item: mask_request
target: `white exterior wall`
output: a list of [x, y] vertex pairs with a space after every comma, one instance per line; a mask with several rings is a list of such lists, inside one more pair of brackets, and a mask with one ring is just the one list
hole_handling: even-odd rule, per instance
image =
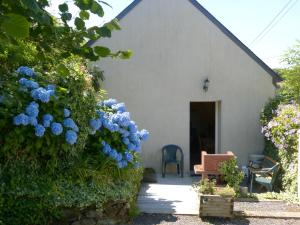
[[[151, 135], [149, 140], [143, 145], [142, 156], [145, 166], [161, 170], [161, 147], [167, 144], [177, 144], [183, 148], [185, 160], [185, 171], [189, 171], [189, 123], [190, 119], [189, 102], [194, 101], [221, 101], [221, 107], [219, 129], [220, 137], [219, 144], [221, 153], [231, 149], [237, 156], [240, 164], [245, 164], [250, 153], [262, 152], [263, 148], [263, 140], [260, 130], [259, 118], [261, 110], [268, 99], [274, 96], [275, 90], [271, 76], [232, 41], [194, 6], [186, 0], [143, 0], [120, 21], [122, 31], [114, 32], [112, 38], [100, 40], [93, 45], [100, 45], [107, 46], [114, 50], [130, 49], [134, 52], [131, 60], [102, 59], [96, 63], [105, 71], [105, 78], [104, 87], [108, 92], [108, 96], [126, 103], [127, 109], [140, 128], [148, 129]], [[202, 87], [204, 78], [210, 79], [208, 92], [204, 92]]]

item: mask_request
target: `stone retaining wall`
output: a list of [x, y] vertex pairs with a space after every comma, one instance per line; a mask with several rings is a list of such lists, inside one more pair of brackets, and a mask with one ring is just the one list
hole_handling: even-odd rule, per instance
[[122, 201], [112, 202], [104, 204], [103, 210], [93, 207], [85, 209], [68, 208], [63, 210], [63, 216], [59, 222], [56, 221], [54, 224], [57, 225], [113, 225], [123, 223], [129, 221], [129, 212], [130, 206], [128, 202]]

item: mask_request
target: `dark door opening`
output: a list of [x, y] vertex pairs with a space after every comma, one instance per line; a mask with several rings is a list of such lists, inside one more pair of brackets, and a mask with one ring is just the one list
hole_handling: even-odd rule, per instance
[[193, 165], [201, 163], [201, 151], [204, 150], [211, 154], [215, 153], [215, 102], [190, 102], [190, 170], [193, 171]]

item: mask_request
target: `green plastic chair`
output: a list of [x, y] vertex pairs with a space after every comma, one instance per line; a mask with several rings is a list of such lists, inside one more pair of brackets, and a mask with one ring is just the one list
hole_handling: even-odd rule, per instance
[[270, 192], [274, 190], [274, 184], [277, 177], [277, 176], [280, 166], [281, 165], [270, 158], [266, 156], [265, 157], [262, 163], [261, 167], [263, 168], [252, 171], [251, 175], [250, 192], [251, 194], [252, 192], [253, 180], [262, 186], [266, 187], [266, 189]]
[[[162, 148], [162, 177], [165, 177], [166, 165], [169, 164], [176, 164], [177, 168], [177, 173], [178, 175], [180, 174], [182, 178], [183, 176], [183, 166], [184, 158], [182, 149], [179, 146], [175, 145], [167, 145]], [[178, 156], [179, 154], [179, 158]]]
[[[266, 169], [265, 173], [260, 173], [258, 176], [256, 175], [254, 180], [256, 180], [254, 181], [262, 186], [266, 187], [266, 189], [270, 192], [272, 192], [274, 189], [274, 185], [277, 175], [277, 174], [279, 170], [279, 164], [275, 164], [274, 166], [267, 171]], [[272, 175], [269, 175], [270, 174]]]

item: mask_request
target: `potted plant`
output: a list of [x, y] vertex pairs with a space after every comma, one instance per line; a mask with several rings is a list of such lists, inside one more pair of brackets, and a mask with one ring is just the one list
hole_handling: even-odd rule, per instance
[[207, 179], [203, 179], [198, 183], [194, 184], [194, 188], [199, 192], [200, 201], [199, 210], [199, 217], [226, 217], [231, 218], [233, 215], [233, 210], [234, 202], [233, 197], [235, 196], [235, 192], [233, 188], [229, 186], [216, 188], [216, 182], [213, 180], [211, 181]]
[[234, 189], [237, 195], [241, 194], [240, 193], [240, 184], [241, 184], [243, 180], [245, 175], [243, 171], [240, 170], [237, 164], [237, 160], [235, 158], [230, 160], [222, 162], [219, 167], [219, 172], [221, 176], [221, 179], [230, 187]]

